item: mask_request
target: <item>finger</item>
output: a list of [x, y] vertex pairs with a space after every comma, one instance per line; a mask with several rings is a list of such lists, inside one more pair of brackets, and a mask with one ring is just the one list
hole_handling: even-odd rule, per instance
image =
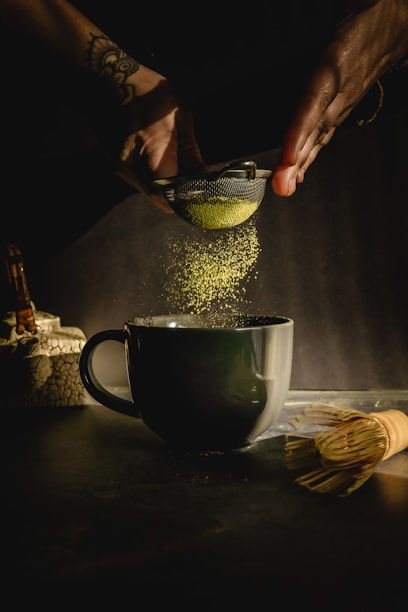
[[286, 196], [292, 195], [296, 190], [297, 184], [302, 183], [306, 172], [315, 160], [322, 148], [328, 144], [337, 128], [333, 127], [331, 129], [319, 135], [317, 130], [311, 135], [306, 143], [304, 148], [300, 155], [298, 163], [292, 166], [282, 165], [278, 165], [273, 174], [271, 183], [274, 191], [277, 195]]
[[296, 184], [303, 182], [305, 172], [317, 155], [321, 147], [320, 129], [317, 126], [308, 136], [306, 140], [302, 139], [303, 144], [301, 147], [298, 139], [293, 150], [297, 152], [293, 154], [293, 163], [287, 163], [289, 159], [284, 153], [288, 154], [286, 148], [291, 146], [290, 132], [285, 140], [280, 161], [274, 171], [271, 183], [275, 194], [288, 197], [296, 191]]
[[320, 151], [330, 142], [337, 127], [333, 127], [333, 128], [323, 134], [315, 143], [313, 147], [309, 151], [307, 156], [301, 164], [299, 168], [298, 174], [298, 178], [297, 183], [302, 182], [305, 174], [307, 170], [315, 160]]
[[273, 190], [276, 194], [280, 196], [287, 197], [291, 196], [296, 190], [296, 181], [298, 170], [298, 168], [294, 166], [288, 166], [278, 166], [274, 171], [272, 176], [271, 185]]
[[296, 191], [296, 185], [303, 181], [305, 172], [315, 158], [325, 140], [326, 134], [331, 128], [324, 126], [328, 121], [329, 108], [335, 98], [335, 85], [332, 73], [322, 66], [313, 75], [289, 126], [283, 145], [279, 161], [272, 177], [272, 187], [277, 195], [290, 196]]
[[319, 69], [312, 78], [307, 89], [303, 95], [295, 113], [290, 123], [284, 143], [281, 160], [281, 164], [292, 165], [299, 163], [299, 155], [314, 132], [319, 129], [323, 118], [336, 95], [333, 81], [333, 77], [326, 69]]

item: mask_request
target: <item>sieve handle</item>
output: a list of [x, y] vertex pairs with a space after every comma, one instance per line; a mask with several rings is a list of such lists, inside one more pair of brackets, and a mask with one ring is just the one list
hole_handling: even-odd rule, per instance
[[[259, 178], [256, 162], [251, 160], [243, 160], [230, 163], [217, 170], [202, 175], [189, 177], [181, 176], [175, 176], [159, 179], [152, 181], [153, 186], [160, 189], [169, 187], [174, 187], [179, 184], [184, 183], [188, 180], [195, 180], [204, 179], [210, 181], [214, 181], [228, 174], [228, 176], [236, 178], [244, 178], [252, 180], [258, 178]], [[262, 170], [262, 178], [268, 178], [271, 173], [270, 171]]]
[[215, 180], [234, 170], [247, 170], [247, 179], [256, 179], [256, 174], [257, 166], [255, 161], [249, 160], [244, 160], [230, 163], [224, 166], [207, 177], [211, 180]]

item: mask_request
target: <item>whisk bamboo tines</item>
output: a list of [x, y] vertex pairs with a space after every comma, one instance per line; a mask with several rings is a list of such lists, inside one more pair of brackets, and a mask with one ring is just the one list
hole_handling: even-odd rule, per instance
[[285, 451], [287, 468], [303, 472], [294, 480], [299, 484], [314, 492], [329, 493], [342, 497], [346, 496], [357, 489], [368, 480], [379, 463], [408, 447], [408, 416], [400, 410], [390, 409], [383, 411], [366, 413], [350, 408], [346, 408], [325, 404], [316, 404], [305, 408], [290, 424], [296, 429], [301, 428], [305, 437], [292, 439], [290, 435], [286, 436]]

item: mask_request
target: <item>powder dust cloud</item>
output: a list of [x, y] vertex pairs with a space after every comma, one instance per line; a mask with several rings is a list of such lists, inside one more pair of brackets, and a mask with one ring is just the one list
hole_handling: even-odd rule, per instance
[[165, 278], [162, 297], [168, 304], [171, 313], [179, 313], [192, 314], [229, 312], [233, 314], [243, 313], [248, 305], [247, 292], [248, 283], [257, 277], [256, 263], [261, 250], [254, 218], [229, 230], [198, 230], [193, 236], [167, 235], [165, 248], [166, 254]]

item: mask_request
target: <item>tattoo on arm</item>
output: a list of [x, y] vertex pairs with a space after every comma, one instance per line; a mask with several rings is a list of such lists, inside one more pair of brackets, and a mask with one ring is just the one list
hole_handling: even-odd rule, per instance
[[100, 78], [105, 79], [111, 83], [116, 89], [123, 105], [131, 98], [135, 96], [135, 88], [127, 83], [128, 77], [133, 74], [139, 69], [139, 65], [134, 59], [121, 49], [111, 40], [104, 36], [96, 36], [91, 33], [91, 37], [87, 53], [90, 71]]

